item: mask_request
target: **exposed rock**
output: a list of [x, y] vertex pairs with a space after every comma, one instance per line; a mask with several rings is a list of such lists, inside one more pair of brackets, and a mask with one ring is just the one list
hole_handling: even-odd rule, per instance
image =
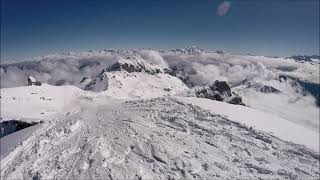
[[77, 87], [82, 88], [80, 89], [85, 89], [87, 85], [91, 82], [92, 82], [92, 79], [87, 77], [83, 77], [79, 83], [78, 85], [77, 83]]
[[[252, 89], [258, 92], [267, 93], [280, 93], [281, 91], [277, 89], [272, 86], [266, 85], [259, 82], [255, 82], [249, 81], [245, 79], [245, 80], [242, 81], [238, 83], [233, 85], [233, 87], [237, 87], [238, 91], [246, 91], [250, 89]], [[238, 89], [237, 85], [238, 86], [240, 87]]]
[[219, 54], [225, 54], [224, 51], [220, 50], [217, 50], [216, 53]]
[[27, 81], [28, 79], [28, 84], [29, 86], [33, 85], [40, 86], [42, 85], [41, 82], [37, 81], [34, 77], [30, 76], [28, 76]]
[[242, 98], [238, 96], [235, 96], [230, 99], [225, 102], [227, 102], [231, 104], [246, 105], [242, 102]]
[[85, 85], [84, 86], [83, 90], [88, 90], [96, 92], [99, 92], [104, 91], [108, 89], [108, 79], [106, 74], [105, 74], [107, 71], [107, 69], [103, 69], [101, 73], [94, 79]]
[[272, 171], [267, 169], [263, 167], [258, 166], [254, 164], [249, 163], [245, 163], [246, 166], [250, 168], [252, 168], [256, 170], [257, 170], [258, 173], [263, 174], [272, 174]]
[[154, 75], [162, 72], [161, 68], [155, 65], [139, 59], [135, 57], [130, 58], [124, 59], [119, 60], [115, 63], [106, 69], [106, 71], [119, 71], [123, 70], [129, 72], [129, 73], [134, 72], [143, 72]]
[[280, 93], [281, 91], [271, 86], [265, 85], [261, 83], [248, 82], [247, 85], [248, 88], [252, 88], [256, 90], [257, 91], [265, 93]]
[[188, 74], [188, 72], [184, 71], [183, 67], [182, 69], [180, 69], [175, 66], [171, 66], [173, 67], [169, 67], [172, 69], [168, 69], [166, 68], [164, 69], [164, 73], [166, 73], [170, 75], [174, 76], [178, 78], [185, 83], [188, 87], [192, 87], [194, 86], [192, 82], [191, 82], [189, 78], [190, 78]]
[[265, 142], [269, 144], [273, 143], [272, 142], [271, 140], [263, 136], [259, 135], [258, 136], [257, 134], [256, 139], [258, 139]]
[[220, 81], [216, 80], [213, 85], [211, 85], [209, 86], [211, 90], [216, 91], [217, 91], [221, 94], [224, 94], [228, 96], [229, 98], [232, 94], [231, 93], [231, 89], [229, 85], [225, 82], [227, 81]]
[[237, 96], [233, 96], [231, 90], [230, 86], [224, 81], [220, 81], [216, 80], [212, 85], [202, 87], [198, 89], [196, 89], [196, 97], [211, 99], [211, 100], [224, 101], [231, 104], [235, 104], [244, 105], [242, 102], [242, 98]]
[[163, 69], [164, 73], [174, 76], [176, 76], [176, 74], [173, 70], [166, 68]]
[[89, 77], [83, 77], [81, 81], [79, 82], [81, 83], [85, 82], [88, 78]]
[[[122, 79], [139, 76], [143, 74], [151, 75], [153, 79], [155, 78], [159, 78], [159, 76], [152, 76], [158, 74], [169, 74], [165, 76], [176, 76], [175, 72], [168, 68], [164, 68], [159, 65], [150, 62], [146, 60], [140, 59], [134, 56], [130, 56], [126, 59], [120, 59], [115, 63], [108, 67], [103, 69], [100, 74], [93, 79], [88, 82], [87, 83], [88, 79], [84, 78], [78, 86], [83, 89], [92, 91], [97, 92], [105, 91], [109, 89], [109, 83], [115, 81], [118, 87], [121, 88], [122, 84], [121, 80], [115, 80], [115, 74], [122, 74], [120, 79]], [[170, 87], [164, 87], [163, 90], [167, 92], [171, 92], [174, 88]], [[142, 78], [141, 81], [145, 81]], [[179, 84], [173, 85], [180, 85], [180, 81]]]

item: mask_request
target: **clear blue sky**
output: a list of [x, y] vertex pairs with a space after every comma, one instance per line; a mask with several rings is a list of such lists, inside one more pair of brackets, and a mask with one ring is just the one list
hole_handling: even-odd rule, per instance
[[217, 13], [218, 6], [225, 1], [213, 0], [76, 0], [1, 0], [1, 59], [16, 59], [58, 52], [75, 51], [110, 48], [177, 48], [195, 45], [211, 50], [220, 49], [236, 53], [247, 53], [267, 55], [319, 54], [319, 0], [231, 0], [227, 2], [228, 6], [222, 14]]

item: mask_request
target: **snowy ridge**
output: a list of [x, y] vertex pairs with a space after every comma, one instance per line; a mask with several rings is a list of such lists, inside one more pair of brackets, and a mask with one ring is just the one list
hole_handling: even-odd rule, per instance
[[165, 95], [172, 95], [184, 92], [189, 88], [178, 78], [169, 74], [165, 73], [165, 70], [169, 70], [167, 68], [163, 69], [159, 66], [137, 58], [132, 59], [122, 59], [118, 61], [114, 64], [105, 69], [93, 80], [86, 85], [84, 89], [96, 92], [103, 92], [108, 95], [113, 97], [124, 98], [144, 98], [157, 97]]
[[177, 179], [186, 178], [199, 178], [203, 179], [222, 178], [239, 178], [243, 179], [272, 178], [316, 178], [319, 167], [319, 156], [300, 145], [295, 145], [229, 120], [218, 115], [212, 114], [196, 106], [186, 104], [171, 98], [155, 98], [157, 99], [120, 102], [110, 100], [108, 103], [99, 101], [87, 101], [85, 108], [78, 112], [68, 115], [55, 118], [54, 123], [48, 123], [35, 132], [30, 138], [1, 161], [1, 177], [8, 179], [13, 178], [30, 178], [35, 177], [46, 178], [79, 178], [86, 179], [96, 177], [108, 177], [112, 179], [129, 179], [140, 178], [144, 179], [173, 178]]
[[119, 71], [123, 70], [129, 72], [144, 72], [150, 74], [155, 74], [160, 73], [162, 72], [161, 67], [160, 67], [156, 65], [135, 57], [134, 58], [122, 59], [118, 60], [115, 64], [111, 65], [106, 71]]
[[[280, 83], [278, 81], [272, 80], [273, 81], [264, 82], [265, 84], [258, 82], [251, 83], [251, 87], [246, 84], [240, 85], [232, 88], [232, 90], [240, 96], [243, 100], [246, 105], [264, 112], [276, 115], [282, 118], [304, 127], [318, 133], [319, 131], [319, 120], [318, 118], [320, 115], [319, 107], [315, 106], [316, 102], [315, 98], [307, 94], [305, 94], [299, 86], [292, 86], [293, 81], [284, 81]], [[261, 92], [261, 87], [270, 87], [274, 88], [273, 92], [269, 93]], [[317, 142], [316, 139], [312, 141]], [[263, 89], [270, 89], [270, 88]]]
[[166, 53], [180, 55], [197, 55], [201, 54], [205, 52], [205, 50], [200, 48], [196, 46], [192, 46], [190, 47], [184, 48], [171, 50], [165, 51], [162, 52]]
[[114, 73], [105, 73], [108, 78], [109, 83], [108, 90], [104, 92], [107, 95], [118, 98], [127, 99], [147, 98], [163, 96], [168, 95], [175, 95], [181, 93], [189, 89], [187, 87], [180, 79], [167, 74], [160, 73], [156, 75], [151, 75], [144, 73], [135, 73], [119, 72]]
[[236, 91], [241, 92], [249, 91], [250, 89], [258, 92], [265, 93], [280, 93], [281, 91], [277, 89], [272, 86], [266, 85], [259, 82], [252, 82], [244, 80], [244, 82], [243, 80], [239, 86], [234, 86], [234, 89], [236, 89]]
[[1, 89], [1, 117], [0, 121], [16, 119], [17, 120], [21, 119], [25, 121], [44, 120], [50, 119], [57, 114], [61, 113], [65, 113], [70, 108], [75, 106], [72, 101], [82, 96], [91, 94], [90, 92], [86, 92], [76, 87], [72, 86], [53, 86], [45, 84], [42, 84], [42, 86], [32, 86], [11, 88]]

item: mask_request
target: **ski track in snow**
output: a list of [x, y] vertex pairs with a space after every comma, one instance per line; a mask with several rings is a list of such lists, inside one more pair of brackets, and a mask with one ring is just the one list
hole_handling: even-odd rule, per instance
[[103, 100], [96, 98], [78, 100], [82, 107], [77, 111], [63, 115], [57, 115], [54, 119], [44, 122], [42, 127], [38, 130], [6, 157], [1, 162], [1, 179], [10, 179], [38, 177], [49, 179], [53, 178], [57, 179], [76, 178], [88, 179], [100, 177], [114, 179], [157, 179], [161, 178], [174, 179], [224, 179], [228, 178], [251, 179], [300, 178], [304, 179], [319, 178], [319, 155], [303, 146], [290, 143], [279, 139], [269, 134], [250, 128], [240, 123], [231, 121], [219, 115], [211, 113], [196, 106], [169, 97], [156, 99], [124, 101], [120, 100]]

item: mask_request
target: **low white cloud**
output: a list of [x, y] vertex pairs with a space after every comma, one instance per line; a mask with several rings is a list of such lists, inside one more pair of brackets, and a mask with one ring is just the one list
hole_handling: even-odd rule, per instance
[[[315, 83], [319, 82], [319, 70], [318, 65], [313, 65], [310, 63], [299, 63], [294, 61], [281, 58], [270, 58], [259, 56], [252, 56], [209, 53], [187, 55], [183, 54], [166, 53], [153, 50], [135, 50], [131, 51], [124, 51], [97, 53], [72, 54], [66, 55], [46, 56], [35, 61], [14, 63], [15, 64], [1, 64], [1, 88], [3, 88], [27, 85], [27, 77], [31, 75], [41, 82], [53, 85], [62, 85], [66, 84], [77, 85], [84, 76], [92, 79], [96, 77], [103, 69], [108, 67], [120, 58], [126, 58], [132, 56], [136, 56], [147, 61], [165, 68], [169, 67], [173, 69], [179, 70], [188, 77], [188, 81], [194, 85], [212, 84], [216, 80], [221, 80], [226, 81], [232, 85], [236, 84], [244, 80], [259, 82], [266, 84], [273, 82], [272, 86], [277, 87], [282, 87], [278, 77], [282, 75], [297, 78], [301, 80]], [[297, 98], [296, 89], [290, 87], [283, 90], [293, 99]], [[303, 96], [298, 98], [308, 99]]]
[[95, 78], [102, 70], [102, 69], [107, 67], [114, 62], [114, 56], [106, 55], [102, 57], [90, 56], [66, 56], [62, 55], [58, 57], [44, 57], [39, 60], [35, 61], [23, 62], [11, 64], [1, 64], [1, 88], [3, 88], [27, 85], [27, 77], [31, 75], [41, 82], [47, 83], [53, 85], [78, 84], [83, 77]]
[[140, 54], [142, 59], [146, 60], [153, 64], [160, 66], [162, 68], [168, 68], [168, 66], [166, 62], [165, 62], [163, 58], [159, 53], [158, 51], [150, 50], [143, 50], [139, 51]]

